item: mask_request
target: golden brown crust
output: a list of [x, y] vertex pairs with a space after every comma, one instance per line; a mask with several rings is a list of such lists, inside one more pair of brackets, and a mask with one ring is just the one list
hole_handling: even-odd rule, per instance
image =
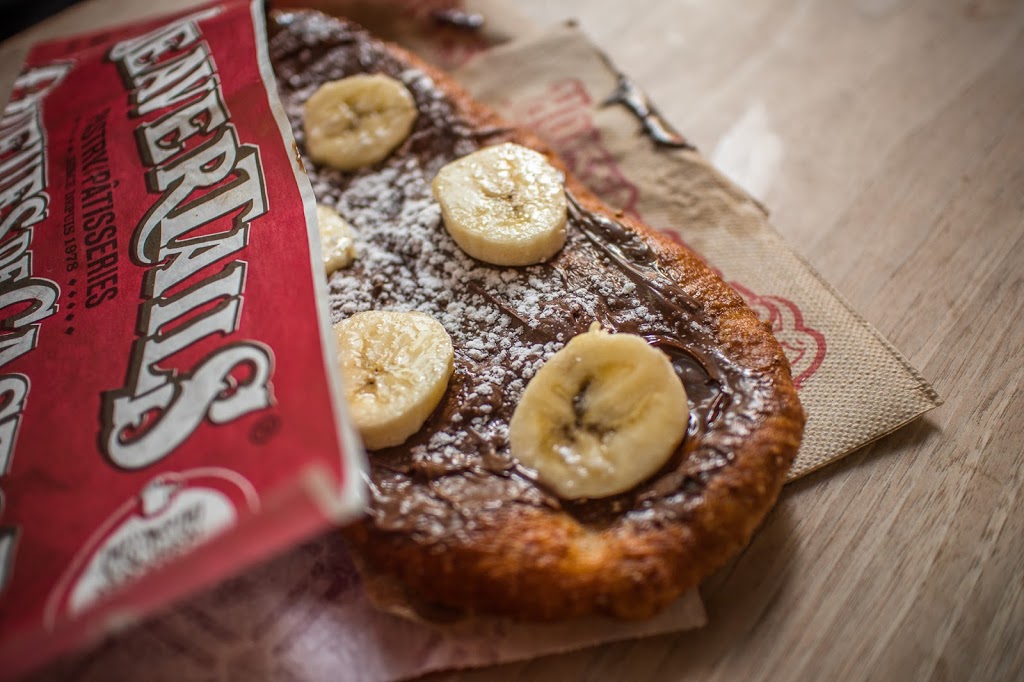
[[396, 45], [387, 46], [395, 57], [428, 75], [455, 105], [462, 118], [477, 130], [505, 129], [494, 141], [514, 141], [545, 153], [566, 175], [566, 187], [584, 209], [613, 218], [657, 250], [661, 261], [689, 296], [701, 304], [717, 343], [729, 353], [731, 359], [772, 386], [760, 418], [733, 453], [727, 466], [708, 480], [700, 499], [683, 519], [643, 526], [615, 524], [600, 528], [586, 526], [562, 510], [511, 504], [479, 515], [472, 531], [444, 543], [443, 549], [423, 545], [408, 535], [379, 530], [368, 520], [345, 529], [344, 534], [370, 569], [398, 581], [411, 602], [431, 602], [473, 612], [543, 620], [560, 619], [605, 613], [624, 618], [645, 618], [697, 584], [742, 549], [776, 500], [800, 441], [805, 418], [790, 376], [789, 364], [776, 340], [737, 294], [689, 250], [643, 224], [616, 214], [568, 172], [564, 162], [533, 133], [511, 124], [474, 99], [451, 78]]

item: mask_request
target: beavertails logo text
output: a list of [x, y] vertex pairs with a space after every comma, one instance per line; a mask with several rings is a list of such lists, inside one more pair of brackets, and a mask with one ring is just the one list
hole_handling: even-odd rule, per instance
[[[100, 445], [116, 465], [135, 470], [157, 462], [190, 437], [204, 420], [220, 425], [271, 404], [272, 357], [269, 348], [256, 342], [231, 339], [240, 325], [248, 262], [236, 257], [248, 246], [250, 224], [269, 210], [258, 146], [241, 143], [223, 98], [216, 66], [197, 24], [217, 14], [213, 8], [115, 45], [107, 57], [117, 66], [130, 97], [130, 116], [141, 120], [134, 133], [140, 157], [147, 169], [146, 184], [155, 201], [133, 232], [130, 253], [133, 262], [145, 269], [137, 330], [124, 387], [104, 394]], [[188, 369], [175, 368], [168, 359], [206, 339], [221, 344]]]
[[[59, 286], [49, 279], [33, 276], [33, 255], [31, 250], [34, 227], [48, 215], [49, 197], [47, 193], [46, 138], [42, 120], [42, 108], [45, 97], [63, 80], [71, 65], [58, 63], [27, 70], [15, 81], [12, 95], [0, 121], [0, 369], [37, 347], [41, 321], [58, 311]], [[29, 378], [21, 373], [0, 374], [0, 475], [6, 473], [10, 465], [22, 413], [30, 388]], [[0, 532], [0, 553], [4, 545]]]

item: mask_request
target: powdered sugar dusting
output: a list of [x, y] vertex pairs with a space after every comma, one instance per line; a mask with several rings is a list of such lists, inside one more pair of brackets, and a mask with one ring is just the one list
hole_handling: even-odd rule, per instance
[[[410, 138], [383, 164], [351, 174], [316, 165], [304, 157], [317, 200], [335, 209], [355, 229], [358, 258], [350, 267], [335, 272], [328, 282], [334, 322], [366, 310], [420, 311], [439, 321], [453, 338], [456, 372], [446, 402], [459, 405], [440, 430], [415, 436], [411, 445], [411, 459], [447, 471], [469, 468], [466, 453], [485, 441], [503, 445], [507, 439], [507, 419], [495, 406], [516, 405], [529, 379], [567, 340], [562, 332], [537, 343], [535, 321], [555, 322], [547, 308], [566, 296], [558, 274], [538, 268], [498, 268], [473, 260], [462, 251], [443, 228], [440, 207], [431, 194], [430, 181], [444, 164], [479, 148], [471, 129], [460, 121], [431, 79], [420, 70], [406, 68], [392, 74], [406, 84], [418, 104], [419, 116]], [[294, 89], [283, 98], [299, 144], [304, 142], [302, 127], [304, 102], [320, 87], [304, 73], [285, 80]], [[496, 465], [501, 470], [511, 465], [507, 452]]]
[[[479, 132], [465, 122], [427, 73], [402, 64], [373, 42], [353, 41], [342, 32], [305, 57], [309, 44], [282, 33], [273, 39], [282, 98], [301, 150], [304, 144], [303, 107], [320, 83], [363, 72], [387, 74], [402, 81], [415, 98], [418, 114], [410, 136], [382, 163], [350, 173], [319, 167], [303, 156], [317, 200], [335, 209], [355, 229], [357, 260], [348, 267], [333, 273], [329, 281], [329, 296], [334, 322], [366, 310], [420, 311], [439, 321], [452, 337], [456, 367], [442, 402], [423, 428], [400, 447], [373, 453], [371, 512], [381, 530], [407, 531], [426, 543], [458, 531], [460, 525], [477, 523], [470, 507], [484, 509], [498, 500], [534, 505], [558, 505], [557, 501], [530, 481], [526, 472], [517, 469], [508, 447], [508, 423], [529, 381], [550, 357], [594, 321], [629, 333], [657, 335], [672, 332], [655, 293], [640, 291], [632, 273], [620, 267], [615, 255], [570, 219], [565, 247], [547, 263], [525, 267], [500, 267], [477, 261], [465, 254], [445, 230], [439, 206], [431, 194], [431, 182], [443, 165], [487, 145], [509, 140], [500, 130]], [[645, 244], [626, 241], [621, 246], [646, 255]]]
[[[427, 174], [417, 157], [409, 157], [377, 172], [355, 177], [340, 192], [338, 178], [317, 177], [313, 188], [318, 196], [333, 198], [335, 207], [355, 228], [360, 259], [352, 268], [336, 273], [330, 280], [331, 304], [337, 320], [367, 309], [380, 309], [423, 312], [437, 319], [452, 336], [459, 367], [474, 370], [476, 388], [471, 398], [487, 399], [504, 390], [504, 399], [516, 402], [525, 384], [515, 378], [532, 376], [539, 365], [562, 345], [556, 339], [546, 344], [522, 344], [523, 320], [542, 317], [544, 303], [560, 293], [526, 269], [497, 268], [477, 262], [465, 255], [443, 228], [439, 206], [431, 195]], [[505, 309], [482, 292], [494, 289], [496, 284], [506, 288]], [[483, 416], [470, 423], [471, 428], [484, 429], [490, 409], [487, 404], [480, 406]], [[432, 439], [430, 443], [440, 445], [443, 440]]]

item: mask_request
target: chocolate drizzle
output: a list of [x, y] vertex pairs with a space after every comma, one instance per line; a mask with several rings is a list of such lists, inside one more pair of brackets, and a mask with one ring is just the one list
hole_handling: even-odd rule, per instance
[[[673, 274], [676, 260], [620, 222], [587, 211], [570, 194], [566, 245], [550, 262], [524, 268], [498, 268], [472, 260], [455, 245], [443, 227], [428, 185], [440, 166], [478, 147], [508, 140], [508, 132], [498, 128], [482, 138], [458, 116], [454, 107], [427, 77], [400, 64], [362, 32], [311, 13], [273, 17], [270, 47], [281, 97], [302, 148], [302, 106], [318, 83], [365, 70], [387, 73], [406, 82], [421, 111], [411, 137], [380, 166], [347, 174], [316, 166], [303, 156], [318, 200], [334, 206], [357, 229], [359, 256], [352, 266], [333, 274], [329, 285], [336, 320], [364, 309], [416, 309], [438, 318], [452, 336], [456, 351], [455, 370], [444, 399], [419, 432], [403, 445], [371, 454], [371, 522], [376, 531], [402, 533], [424, 544], [456, 542], [493, 509], [514, 505], [560, 509], [597, 528], [615, 524], [654, 524], [685, 516], [758, 418], [766, 388], [759, 376], [733, 362], [715, 339], [716, 332], [687, 287]], [[526, 383], [547, 358], [596, 320], [613, 331], [640, 335], [667, 354], [686, 388], [690, 413], [687, 436], [677, 452], [655, 476], [628, 493], [601, 500], [564, 502], [539, 486], [510, 454], [507, 439], [508, 423]]]
[[634, 114], [641, 123], [646, 134], [657, 144], [668, 147], [686, 149], [696, 148], [690, 143], [670, 125], [652, 105], [644, 92], [631, 80], [619, 72], [617, 86], [614, 92], [604, 101], [603, 105], [621, 104]]
[[474, 30], [479, 30], [484, 26], [485, 18], [480, 13], [470, 12], [455, 8], [449, 8], [445, 9], [436, 9], [431, 11], [431, 15], [436, 24], [450, 26], [461, 29]]

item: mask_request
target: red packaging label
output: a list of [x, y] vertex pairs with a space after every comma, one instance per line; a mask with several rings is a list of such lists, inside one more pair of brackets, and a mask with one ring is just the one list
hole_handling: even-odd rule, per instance
[[197, 587], [202, 586], [327, 525], [351, 517], [362, 507], [362, 452], [342, 413], [312, 194], [279, 103], [267, 54], [262, 2], [226, 2], [162, 19], [34, 47], [0, 120], [0, 676], [13, 675]]

